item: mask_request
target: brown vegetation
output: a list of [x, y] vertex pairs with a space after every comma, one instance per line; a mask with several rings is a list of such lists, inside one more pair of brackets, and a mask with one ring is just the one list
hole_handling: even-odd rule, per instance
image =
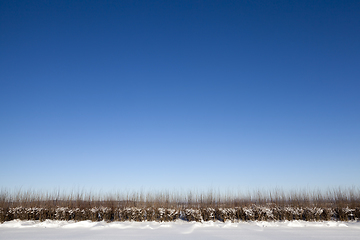
[[172, 221], [179, 219], [190, 221], [268, 221], [291, 220], [319, 221], [336, 220], [343, 221], [360, 220], [360, 191], [355, 189], [337, 189], [325, 193], [318, 191], [310, 191], [286, 192], [282, 191], [258, 192], [244, 196], [238, 196], [211, 192], [196, 194], [190, 192], [185, 195], [166, 192], [142, 194], [142, 193], [97, 195], [80, 193], [61, 194], [57, 191], [53, 194], [30, 191], [24, 191], [12, 192], [4, 190], [0, 191], [0, 222], [8, 221], [16, 219], [23, 220], [69, 220], [80, 221], [84, 220], [99, 221]]

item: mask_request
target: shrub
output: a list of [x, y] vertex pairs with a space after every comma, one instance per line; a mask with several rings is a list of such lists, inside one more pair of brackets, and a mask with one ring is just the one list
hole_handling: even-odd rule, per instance
[[43, 221], [47, 219], [60, 220], [71, 220], [80, 221], [84, 220], [99, 221], [173, 221], [177, 219], [200, 222], [205, 221], [257, 221], [290, 220], [323, 221], [333, 220], [346, 221], [360, 220], [360, 191], [339, 189], [335, 191], [329, 191], [325, 194], [304, 192], [295, 192], [287, 193], [279, 191], [271, 192], [267, 194], [256, 192], [256, 197], [250, 196], [240, 197], [217, 195], [211, 190], [208, 195], [201, 193], [197, 195], [192, 192], [185, 196], [168, 193], [144, 194], [109, 195], [105, 197], [88, 194], [45, 194], [28, 191], [12, 193], [5, 191], [0, 191], [0, 222], [10, 221], [14, 219]]

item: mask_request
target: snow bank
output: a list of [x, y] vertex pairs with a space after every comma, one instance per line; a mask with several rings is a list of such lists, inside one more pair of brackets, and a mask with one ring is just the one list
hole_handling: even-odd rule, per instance
[[321, 239], [355, 239], [360, 240], [360, 222], [341, 222], [329, 221], [319, 222], [297, 221], [280, 221], [225, 222], [213, 221], [203, 223], [178, 220], [174, 222], [112, 222], [108, 223], [103, 221], [99, 222], [85, 221], [76, 222], [74, 221], [61, 221], [47, 220], [42, 222], [38, 221], [26, 221], [14, 220], [0, 224], [0, 239], [25, 239], [29, 240], [46, 239], [64, 239], [68, 240], [75, 239], [163, 239], [170, 239], [174, 240], [179, 239], [248, 239]]
[[360, 222], [355, 222], [327, 221], [321, 222], [295, 221], [263, 221], [241, 222], [231, 222], [229, 221], [224, 223], [219, 221], [211, 222], [190, 222], [179, 220], [172, 222], [158, 222], [154, 221], [150, 222], [145, 221], [143, 222], [130, 221], [124, 222], [110, 222], [100, 221], [102, 222], [82, 221], [78, 222], [72, 221], [67, 221], [47, 220], [42, 222], [40, 221], [28, 221], [14, 220], [0, 224], [0, 229], [11, 228], [62, 228], [66, 229], [75, 228], [84, 228], [88, 229], [101, 228], [114, 228], [121, 229], [132, 228], [145, 229], [143, 228], [155, 229], [165, 227], [188, 226], [199, 228], [206, 228], [210, 227], [223, 228], [240, 228], [246, 226], [254, 226], [262, 228], [273, 227], [282, 228], [286, 227], [288, 228], [311, 227], [336, 228], [348, 228], [348, 227], [360, 229]]

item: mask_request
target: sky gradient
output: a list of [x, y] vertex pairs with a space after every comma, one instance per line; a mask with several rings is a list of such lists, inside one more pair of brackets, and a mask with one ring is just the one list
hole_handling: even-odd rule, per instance
[[217, 189], [294, 188], [360, 187], [360, 43], [360, 1], [0, 1], [0, 187], [33, 189], [80, 188], [109, 191], [115, 189]]

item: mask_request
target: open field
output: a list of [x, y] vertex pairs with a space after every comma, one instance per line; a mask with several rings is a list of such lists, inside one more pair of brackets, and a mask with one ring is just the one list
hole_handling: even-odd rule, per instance
[[360, 219], [360, 197], [359, 190], [353, 189], [338, 189], [324, 193], [317, 191], [282, 192], [284, 191], [257, 192], [246, 195], [223, 194], [210, 191], [206, 194], [190, 192], [186, 194], [177, 194], [168, 192], [148, 193], [107, 194], [101, 195], [79, 193], [61, 194], [57, 192], [53, 194], [29, 191], [10, 192], [3, 190], [0, 196], [0, 222], [16, 220], [36, 220], [43, 221], [47, 220], [80, 221], [89, 220], [94, 222], [103, 221], [109, 222], [116, 221], [148, 221], [167, 222], [179, 220], [202, 222], [211, 221], [282, 221], [286, 220], [321, 221], [356, 221]]

